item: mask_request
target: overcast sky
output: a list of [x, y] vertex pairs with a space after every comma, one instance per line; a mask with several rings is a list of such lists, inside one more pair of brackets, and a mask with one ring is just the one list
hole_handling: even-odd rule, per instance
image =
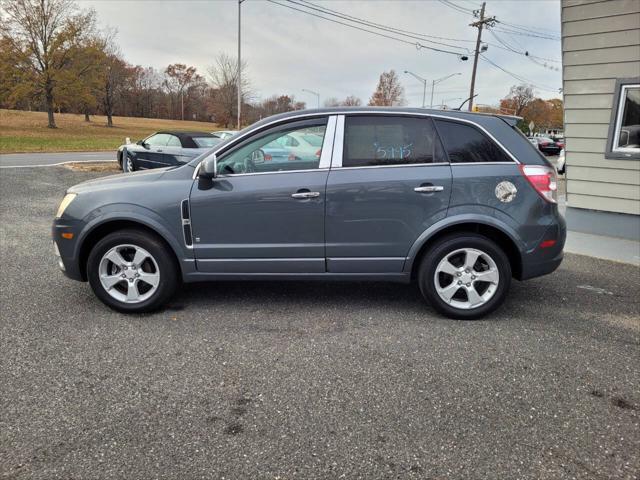
[[[249, 64], [249, 76], [255, 93], [262, 98], [275, 94], [292, 94], [314, 108], [316, 99], [301, 89], [319, 91], [322, 101], [330, 97], [342, 98], [354, 94], [367, 103], [382, 71], [392, 69], [399, 73], [409, 106], [421, 106], [423, 85], [403, 71], [408, 70], [430, 80], [458, 72], [462, 73], [435, 86], [434, 105], [446, 99], [451, 106], [467, 98], [472, 68], [472, 57], [463, 62], [455, 55], [437, 52], [377, 36], [324, 20], [262, 0], [245, 0], [242, 6], [242, 56]], [[118, 28], [117, 40], [127, 61], [131, 63], [163, 69], [169, 64], [179, 62], [194, 66], [204, 74], [218, 52], [237, 55], [237, 0], [188, 1], [82, 0], [79, 6], [95, 8], [100, 25]], [[310, 0], [315, 3], [339, 12], [402, 31], [451, 38], [457, 40], [430, 39], [472, 50], [478, 30], [469, 26], [473, 19], [465, 10], [479, 8], [480, 2], [467, 0], [452, 0], [453, 7], [437, 0], [408, 1], [368, 0]], [[560, 67], [560, 63], [549, 62], [547, 68], [541, 65], [547, 60], [532, 59], [494, 46], [503, 46], [491, 33], [483, 32], [483, 40], [490, 44], [485, 56], [501, 67], [533, 83], [539, 96], [546, 98], [558, 97], [557, 89], [561, 87], [561, 72], [549, 67]], [[514, 1], [488, 0], [487, 15], [532, 30], [523, 32], [547, 34], [560, 31], [560, 6], [558, 0]], [[476, 104], [494, 104], [508, 93], [509, 87], [522, 82], [482, 60], [478, 67]], [[495, 32], [511, 48], [551, 60], [560, 60], [560, 41]], [[429, 43], [425, 39], [419, 41], [424, 45], [465, 53], [451, 47]], [[380, 33], [396, 36], [410, 42], [417, 40], [372, 28]], [[430, 83], [426, 103], [430, 104]]]

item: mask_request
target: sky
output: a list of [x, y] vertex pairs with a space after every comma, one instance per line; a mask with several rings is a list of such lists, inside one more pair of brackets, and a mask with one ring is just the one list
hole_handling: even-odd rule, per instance
[[[461, 73], [435, 85], [434, 106], [444, 102], [455, 107], [468, 97], [473, 61], [472, 52], [478, 30], [468, 25], [474, 21], [470, 10], [481, 7], [478, 0], [308, 0], [317, 5], [389, 28], [425, 35], [452, 38], [447, 40], [430, 37], [414, 39], [376, 27], [359, 26], [402, 39], [408, 44], [334, 23], [264, 0], [245, 0], [242, 4], [242, 58], [248, 62], [248, 75], [256, 98], [265, 98], [275, 94], [291, 94], [314, 108], [317, 99], [302, 89], [319, 92], [321, 103], [331, 97], [342, 99], [349, 95], [356, 95], [366, 104], [374, 90], [381, 72], [394, 69], [400, 76], [408, 106], [422, 106], [423, 84], [403, 71], [410, 71], [428, 80], [426, 106], [430, 105], [431, 81], [456, 73]], [[128, 63], [162, 69], [171, 63], [187, 63], [204, 75], [217, 53], [237, 54], [238, 5], [236, 0], [80, 0], [79, 7], [95, 9], [100, 27], [117, 28], [117, 41]], [[537, 95], [543, 98], [557, 98], [561, 82], [561, 45], [559, 39], [549, 40], [538, 36], [560, 36], [560, 0], [487, 0], [486, 14], [518, 27], [499, 24], [494, 28], [525, 33], [483, 32], [483, 42], [489, 42], [485, 57], [498, 66], [479, 60], [476, 84], [476, 104], [497, 104], [513, 84], [532, 83]], [[456, 55], [415, 47], [416, 40], [424, 45], [469, 55], [469, 60], [463, 61]], [[528, 51], [534, 58], [507, 50]], [[521, 81], [502, 71], [500, 67], [527, 81]], [[429, 39], [436, 42], [448, 43], [453, 47], [429, 43]], [[288, 3], [290, 7], [307, 10], [298, 4]], [[286, 5], [288, 0], [275, 0]]]

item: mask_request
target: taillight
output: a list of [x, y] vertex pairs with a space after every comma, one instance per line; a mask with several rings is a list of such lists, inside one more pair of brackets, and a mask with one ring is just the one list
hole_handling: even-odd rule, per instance
[[296, 160], [296, 156], [292, 153], [291, 152], [288, 156], [288, 161], [294, 161]]
[[272, 155], [270, 154], [265, 154], [264, 156], [264, 160], [267, 161], [272, 161]]
[[320, 158], [321, 154], [321, 149], [319, 149], [315, 154], [316, 157], [319, 158]]
[[556, 199], [557, 187], [556, 174], [555, 169], [546, 166], [534, 165], [520, 165], [520, 169], [523, 175], [540, 195], [546, 200], [552, 203], [557, 203]]

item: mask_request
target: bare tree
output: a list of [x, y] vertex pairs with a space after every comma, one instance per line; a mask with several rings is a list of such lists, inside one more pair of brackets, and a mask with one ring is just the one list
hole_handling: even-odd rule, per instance
[[383, 72], [380, 77], [376, 90], [373, 94], [369, 102], [369, 106], [399, 106], [407, 104], [404, 97], [404, 89], [399, 80], [398, 76], [394, 70], [390, 70], [389, 72]]
[[512, 86], [508, 95], [501, 103], [501, 107], [513, 110], [513, 114], [520, 117], [526, 107], [536, 98], [532, 87], [523, 84], [518, 86]]
[[[237, 63], [237, 59], [221, 52], [215, 57], [213, 65], [208, 69], [209, 79], [213, 88], [211, 99], [211, 109], [215, 117], [216, 122], [223, 124], [226, 127], [230, 126], [237, 115], [237, 78], [238, 72]], [[251, 95], [251, 88], [247, 73], [247, 64], [244, 60], [241, 65], [241, 99], [243, 104], [247, 102]]]
[[347, 97], [341, 103], [342, 106], [351, 107], [357, 107], [362, 105], [362, 103], [361, 99], [353, 95], [351, 95]]
[[324, 102], [324, 107], [328, 107], [327, 108], [340, 106], [340, 101], [335, 97], [328, 97]]
[[78, 12], [73, 0], [3, 0], [2, 5], [2, 13], [0, 17], [0, 32], [18, 66], [17, 71], [21, 72], [22, 80], [17, 84], [19, 88], [25, 89], [25, 85], [30, 84], [34, 95], [43, 97], [48, 115], [48, 127], [56, 128], [54, 112], [58, 78], [70, 67], [75, 51], [83, 39], [95, 30], [95, 12], [91, 10], [84, 12]]

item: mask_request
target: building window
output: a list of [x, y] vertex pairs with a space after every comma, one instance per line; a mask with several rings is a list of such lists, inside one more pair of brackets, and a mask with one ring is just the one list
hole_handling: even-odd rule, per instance
[[633, 83], [619, 80], [617, 85], [616, 96], [613, 107], [611, 124], [607, 148], [607, 158], [628, 159], [640, 159], [640, 84], [637, 80]]

